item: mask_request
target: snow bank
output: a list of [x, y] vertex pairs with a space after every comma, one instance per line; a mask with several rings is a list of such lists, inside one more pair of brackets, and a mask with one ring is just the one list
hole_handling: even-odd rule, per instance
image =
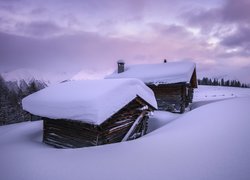
[[148, 126], [147, 133], [149, 133], [158, 129], [171, 122], [175, 120], [181, 116], [183, 115], [178, 113], [173, 113], [165, 111], [155, 111], [152, 116], [151, 115], [148, 121]]
[[216, 86], [211, 86], [199, 85], [197, 89], [194, 89], [194, 97], [193, 101], [195, 102], [200, 101], [209, 101], [225, 99], [239, 97], [243, 97], [250, 96], [250, 88], [242, 88], [234, 87]]
[[115, 179], [124, 180], [153, 180], [151, 179], [164, 180], [168, 179], [175, 180], [250, 180], [250, 143], [249, 139], [250, 133], [250, 122], [249, 115], [250, 97], [238, 98], [218, 102], [203, 106], [183, 115], [178, 119], [151, 133], [136, 140], [127, 142], [95, 147], [78, 149], [73, 150], [69, 149], [65, 150], [55, 149], [42, 143], [42, 122], [29, 122], [0, 127], [0, 158], [1, 166], [0, 170], [1, 178], [5, 180], [44, 180], [48, 179], [63, 180], [74, 179], [111, 180]]
[[154, 107], [157, 108], [157, 104], [153, 93], [144, 83], [139, 80], [133, 79], [125, 79], [121, 80], [95, 80], [75, 81], [67, 82], [48, 87], [23, 99], [22, 103], [23, 109], [33, 114], [54, 119], [65, 119], [78, 120], [93, 124], [99, 125], [115, 113], [132, 100], [138, 95]]
[[194, 90], [194, 95], [193, 102], [190, 106], [190, 109], [195, 109], [199, 107], [210, 103], [214, 103], [214, 102], [232, 98], [243, 97], [249, 97], [250, 95], [250, 88], [242, 88], [234, 87], [216, 86], [211, 86], [199, 85], [197, 89]]
[[190, 62], [169, 62], [167, 63], [156, 64], [152, 64], [132, 65], [127, 67], [123, 73], [117, 73], [117, 71], [116, 71], [112, 74], [108, 76], [106, 76], [107, 79], [122, 78], [134, 78], [141, 79], [143, 82], [148, 83], [158, 84], [165, 83], [169, 84], [173, 83], [184, 82], [189, 82], [192, 76], [192, 74], [195, 68], [195, 64]]

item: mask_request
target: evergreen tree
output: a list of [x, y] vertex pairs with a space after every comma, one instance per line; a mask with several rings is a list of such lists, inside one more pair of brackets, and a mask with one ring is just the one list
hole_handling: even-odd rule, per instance
[[208, 85], [212, 85], [212, 80], [210, 78], [208, 81]]
[[28, 90], [29, 94], [31, 94], [39, 90], [35, 82], [36, 81], [32, 81], [29, 83]]
[[224, 86], [224, 79], [222, 77], [221, 82], [221, 86]]
[[238, 80], [226, 80], [226, 82], [223, 78], [219, 80], [220, 79], [214, 78], [213, 79], [206, 77], [201, 78], [203, 79], [198, 79], [198, 84], [201, 85], [206, 85], [221, 86], [225, 86], [240, 87], [250, 87], [249, 83], [248, 85], [244, 83], [242, 83]]
[[241, 87], [241, 84], [239, 80], [238, 83], [238, 87]]

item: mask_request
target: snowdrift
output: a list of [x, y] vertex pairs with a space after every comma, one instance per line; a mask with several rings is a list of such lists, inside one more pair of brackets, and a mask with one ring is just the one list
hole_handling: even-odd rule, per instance
[[154, 179], [171, 180], [246, 180], [250, 179], [250, 143], [249, 139], [250, 135], [250, 118], [249, 114], [250, 98], [245, 97], [221, 101], [202, 106], [186, 114], [144, 137], [134, 141], [96, 147], [70, 150], [60, 150], [51, 148], [41, 143], [42, 123], [40, 122], [25, 123], [0, 127], [0, 158], [1, 166], [0, 170], [1, 178], [8, 180], [38, 180], [53, 179], [57, 180], [80, 179], [120, 179], [125, 180], [137, 179], [150, 180]]

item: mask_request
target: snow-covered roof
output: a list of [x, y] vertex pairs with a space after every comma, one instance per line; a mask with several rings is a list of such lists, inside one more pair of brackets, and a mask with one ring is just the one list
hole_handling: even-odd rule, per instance
[[79, 120], [88, 123], [99, 125], [122, 108], [137, 96], [139, 96], [155, 108], [157, 108], [157, 104], [153, 92], [142, 81], [135, 79], [110, 79], [108, 80], [90, 80], [72, 81], [50, 86], [42, 90], [30, 95], [22, 100], [23, 109], [33, 114], [54, 119], [64, 119]]
[[189, 62], [166, 62], [168, 63], [154, 64], [150, 64], [130, 65], [126, 67], [125, 66], [125, 71], [121, 73], [117, 73], [117, 71], [116, 71], [112, 74], [105, 77], [106, 79], [125, 78], [136, 78], [141, 80], [145, 83], [150, 84], [169, 84], [182, 82], [189, 83], [190, 81], [195, 68], [195, 63]]

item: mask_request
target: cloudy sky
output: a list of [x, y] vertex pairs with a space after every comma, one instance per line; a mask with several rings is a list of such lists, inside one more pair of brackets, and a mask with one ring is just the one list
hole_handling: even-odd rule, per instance
[[172, 61], [182, 60], [196, 62], [199, 74], [219, 76], [229, 75], [250, 83], [250, 0], [244, 0], [149, 0], [43, 0], [0, 0], [0, 71], [7, 71], [19, 68], [34, 68], [46, 71], [75, 71], [84, 70], [88, 72], [105, 73], [115, 68], [117, 59], [124, 59], [127, 64], [150, 63], [160, 63], [165, 59]]

